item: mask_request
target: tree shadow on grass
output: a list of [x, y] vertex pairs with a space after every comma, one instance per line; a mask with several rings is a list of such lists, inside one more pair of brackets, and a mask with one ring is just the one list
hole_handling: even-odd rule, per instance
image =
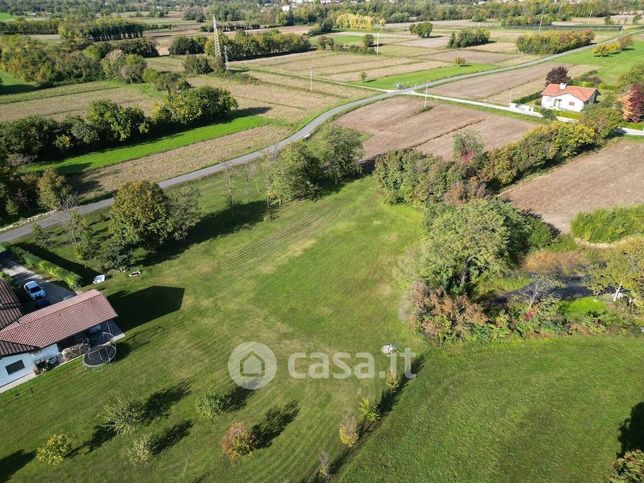
[[154, 438], [153, 449], [154, 454], [156, 455], [168, 449], [173, 446], [188, 435], [193, 424], [190, 420], [185, 420], [165, 430], [161, 434]]
[[271, 445], [273, 440], [282, 433], [286, 426], [292, 422], [298, 414], [300, 409], [297, 401], [292, 401], [281, 407], [276, 406], [268, 410], [260, 422], [253, 426], [252, 432], [256, 439], [258, 448], [265, 448]]
[[637, 449], [644, 450], [644, 402], [640, 402], [631, 409], [630, 417], [623, 421], [619, 428], [620, 434], [618, 438], [621, 444], [621, 456], [628, 451], [631, 451]]
[[185, 380], [183, 382], [167, 387], [150, 395], [144, 403], [143, 409], [144, 421], [150, 422], [158, 418], [164, 418], [168, 416], [170, 408], [190, 393], [189, 389], [189, 385]]
[[150, 254], [143, 260], [143, 264], [149, 266], [176, 257], [191, 246], [215, 238], [236, 232], [243, 228], [249, 227], [263, 220], [266, 213], [266, 201], [253, 201], [212, 213], [206, 214], [192, 230], [186, 239], [169, 244], [156, 253]]
[[0, 481], [7, 481], [18, 471], [32, 460], [35, 456], [35, 451], [26, 452], [23, 450], [18, 450], [0, 459]]
[[86, 449], [85, 453], [90, 453], [99, 448], [104, 444], [108, 442], [116, 436], [116, 432], [110, 427], [103, 423], [101, 423], [94, 426], [93, 432], [91, 438], [80, 447], [85, 447]]
[[248, 389], [244, 388], [240, 386], [236, 386], [228, 392], [225, 397], [226, 398], [226, 402], [224, 406], [224, 411], [230, 412], [239, 410], [245, 406], [248, 399], [253, 393], [255, 391]]

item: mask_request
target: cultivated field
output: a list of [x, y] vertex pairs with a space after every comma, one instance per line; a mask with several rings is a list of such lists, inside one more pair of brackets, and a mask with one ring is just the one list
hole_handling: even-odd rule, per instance
[[107, 82], [94, 82], [34, 91], [29, 93], [7, 95], [0, 98], [0, 122], [15, 120], [29, 115], [36, 114], [57, 119], [61, 119], [71, 115], [82, 115], [93, 100], [107, 99], [125, 106], [134, 106], [139, 107], [149, 114], [158, 100], [145, 93], [140, 89], [136, 87], [125, 86]]
[[278, 76], [273, 76], [270, 82], [249, 83], [226, 78], [208, 76], [188, 77], [189, 82], [194, 85], [209, 85], [228, 89], [238, 101], [241, 108], [271, 118], [283, 120], [290, 123], [300, 121], [325, 109], [352, 99], [356, 99], [368, 96], [372, 92], [358, 88], [349, 88], [341, 86], [329, 86], [323, 82], [313, 82], [313, 91], [309, 91], [309, 81], [298, 82], [291, 78], [287, 79], [288, 85], [281, 83]]
[[594, 69], [593, 65], [577, 65], [554, 63], [545, 63], [525, 68], [493, 74], [483, 77], [458, 81], [430, 89], [431, 93], [449, 96], [473, 99], [506, 104], [511, 100], [543, 89], [546, 74], [554, 67], [561, 65], [566, 66], [572, 76], [577, 76]]
[[369, 105], [351, 112], [338, 119], [337, 124], [364, 132], [370, 136], [364, 143], [366, 160], [394, 149], [415, 148], [425, 153], [449, 158], [452, 153], [452, 136], [460, 130], [471, 129], [481, 134], [487, 150], [518, 139], [533, 126], [530, 122], [482, 111], [446, 104], [430, 104], [432, 110], [422, 111], [424, 100], [412, 97], [400, 97]]
[[625, 140], [621, 140], [612, 143], [601, 150], [578, 157], [566, 165], [554, 169], [546, 174], [519, 184], [505, 193], [505, 197], [513, 202], [518, 208], [533, 212], [563, 232], [570, 231], [570, 222], [578, 212], [588, 212], [596, 209], [644, 203], [644, 163], [644, 143]]
[[142, 157], [110, 166], [71, 176], [72, 183], [85, 199], [91, 199], [113, 192], [126, 182], [138, 180], [151, 180], [156, 182], [221, 162], [265, 147], [288, 136], [292, 132], [289, 128], [272, 125], [268, 125], [198, 143], [157, 154]]

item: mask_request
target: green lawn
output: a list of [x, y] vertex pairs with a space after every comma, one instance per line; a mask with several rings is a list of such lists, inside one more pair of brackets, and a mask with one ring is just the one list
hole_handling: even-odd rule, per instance
[[18, 79], [11, 74], [5, 71], [0, 70], [0, 78], [2, 82], [0, 85], [0, 95], [8, 94], [12, 94], [23, 93], [33, 91], [39, 88], [37, 84], [25, 82]]
[[25, 171], [30, 172], [52, 168], [63, 174], [71, 174], [99, 168], [142, 157], [172, 150], [181, 147], [235, 133], [263, 125], [268, 124], [271, 120], [255, 115], [237, 117], [225, 122], [196, 128], [182, 132], [143, 142], [116, 147], [69, 158], [60, 161], [30, 165]]
[[12, 14], [8, 12], [0, 12], [0, 21], [6, 21], [15, 19], [16, 17]]
[[[385, 206], [372, 177], [358, 180], [318, 200], [287, 205], [280, 209], [274, 222], [262, 221], [264, 202], [253, 192], [253, 202], [238, 206], [233, 214], [220, 211], [224, 205], [227, 179], [223, 175], [199, 182], [204, 210], [208, 213], [198, 233], [187, 244], [176, 244], [162, 262], [144, 267], [140, 278], [118, 275], [103, 287], [120, 316], [120, 324], [127, 332], [127, 339], [118, 346], [123, 358], [98, 373], [85, 370], [77, 360], [0, 396], [0, 472], [13, 473], [17, 480], [54, 479], [61, 481], [86, 481], [88, 468], [108, 481], [131, 479], [135, 481], [185, 480], [248, 481], [305, 480], [316, 473], [320, 450], [327, 449], [334, 458], [341, 453], [337, 427], [345, 411], [357, 408], [361, 396], [377, 397], [385, 386], [382, 380], [292, 380], [285, 376], [287, 355], [295, 351], [369, 351], [375, 355], [379, 371], [389, 362], [380, 352], [381, 345], [391, 342], [421, 350], [425, 343], [398, 321], [397, 309], [400, 292], [392, 283], [392, 270], [398, 257], [420, 236], [420, 213], [408, 206]], [[161, 398], [170, 407], [140, 431], [160, 434], [172, 429], [167, 447], [144, 469], [132, 467], [126, 455], [134, 436], [117, 436], [93, 448], [89, 444], [103, 405], [115, 395], [128, 393], [145, 400], [158, 391], [173, 389], [184, 382], [188, 385], [189, 395], [175, 389]], [[232, 348], [243, 341], [261, 341], [272, 347], [278, 358], [278, 376], [270, 385], [252, 394], [241, 409], [208, 422], [195, 418], [195, 398], [209, 388], [224, 392], [232, 388], [227, 373], [227, 361]], [[244, 421], [250, 426], [261, 421], [269, 407], [282, 406], [295, 400], [300, 412], [268, 446], [233, 464], [221, 457], [220, 442], [227, 427], [234, 421]], [[33, 450], [55, 431], [71, 433], [78, 451], [61, 465], [52, 468], [33, 460]], [[247, 187], [240, 175], [235, 191], [238, 200], [246, 200]], [[69, 252], [52, 245], [55, 252], [64, 256]]]
[[521, 481], [607, 481], [616, 455], [622, 450], [619, 438], [621, 425], [644, 399], [643, 359], [644, 339], [608, 337], [586, 338], [571, 338], [486, 346], [473, 346], [430, 352], [418, 377], [407, 386], [398, 404], [380, 428], [360, 450], [357, 456], [344, 467], [341, 481], [474, 481], [478, 482]]
[[627, 71], [636, 63], [644, 62], [644, 41], [639, 40], [634, 42], [632, 47], [617, 54], [607, 57], [603, 57], [594, 56], [591, 49], [576, 53], [571, 54], [558, 58], [557, 62], [576, 64], [597, 65], [598, 75], [605, 84], [614, 84], [622, 73]]
[[495, 65], [485, 64], [468, 64], [461, 67], [455, 65], [451, 66], [441, 67], [429, 70], [414, 72], [383, 77], [375, 79], [368, 79], [363, 85], [360, 81], [353, 84], [384, 89], [395, 89], [397, 84], [401, 84], [404, 87], [410, 87], [432, 81], [454, 76], [469, 74], [494, 69]]
[[[344, 44], [349, 44], [362, 43], [363, 36], [367, 33], [359, 34], [358, 33], [354, 35], [346, 34], [334, 34], [330, 35], [336, 42]], [[375, 38], [375, 34], [373, 34]]]

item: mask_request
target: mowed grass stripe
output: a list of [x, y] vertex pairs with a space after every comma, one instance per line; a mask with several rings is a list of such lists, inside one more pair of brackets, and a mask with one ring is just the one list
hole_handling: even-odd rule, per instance
[[382, 77], [371, 80], [367, 80], [364, 84], [360, 82], [352, 82], [356, 85], [362, 85], [384, 89], [393, 89], [396, 84], [399, 83], [404, 86], [413, 86], [440, 79], [490, 70], [496, 67], [491, 64], [468, 64], [463, 66], [446, 66], [428, 70]]
[[83, 172], [155, 154], [166, 152], [174, 149], [236, 133], [264, 125], [269, 124], [270, 120], [261, 116], [251, 115], [236, 117], [227, 121], [161, 137], [153, 140], [107, 149], [69, 158], [55, 162], [34, 164], [25, 169], [25, 172], [35, 172], [51, 168], [62, 174], [71, 174]]

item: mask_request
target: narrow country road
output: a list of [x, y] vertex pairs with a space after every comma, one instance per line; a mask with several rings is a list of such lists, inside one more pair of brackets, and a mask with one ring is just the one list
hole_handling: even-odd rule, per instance
[[[443, 85], [452, 82], [499, 73], [516, 70], [551, 61], [569, 54], [594, 48], [598, 43], [508, 67], [501, 68], [480, 72], [450, 77], [418, 85], [410, 88], [392, 91], [388, 91], [341, 105], [323, 113], [296, 132], [285, 139], [263, 149], [246, 154], [215, 165], [188, 173], [160, 182], [159, 186], [164, 189], [206, 177], [223, 171], [231, 167], [246, 164], [261, 158], [269, 150], [279, 150], [294, 142], [308, 138], [318, 127], [338, 115], [370, 103], [379, 101], [396, 96], [413, 94], [416, 90]], [[32, 230], [32, 224], [26, 224], [15, 228], [0, 232], [0, 241], [9, 242], [17, 240], [30, 234]], [[81, 205], [77, 209], [80, 214], [85, 215], [110, 206], [114, 201], [113, 196], [102, 200]], [[37, 220], [38, 224], [44, 228], [54, 226], [61, 223], [66, 215], [60, 213], [56, 213]], [[624, 35], [630, 35], [642, 31], [638, 29], [609, 39], [601, 43], [610, 42]]]

